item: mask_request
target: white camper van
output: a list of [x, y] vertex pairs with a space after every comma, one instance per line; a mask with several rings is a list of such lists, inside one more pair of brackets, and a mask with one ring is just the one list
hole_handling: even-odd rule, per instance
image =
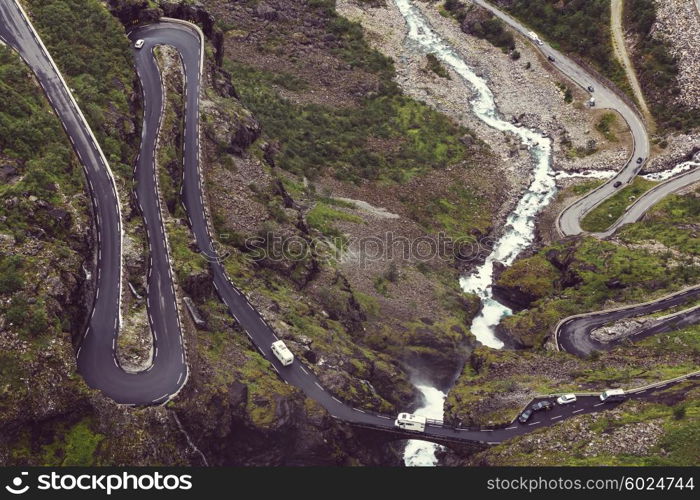
[[620, 389], [608, 389], [599, 395], [601, 401], [606, 402], [620, 401], [624, 399], [624, 394], [625, 396], [624, 390]]
[[408, 413], [400, 413], [395, 421], [395, 426], [402, 429], [411, 431], [420, 432], [424, 432], [426, 424], [427, 419], [424, 417]]
[[543, 45], [543, 43], [539, 37], [535, 32], [531, 31], [528, 33], [529, 38], [534, 41], [537, 45]]
[[294, 361], [294, 355], [285, 344], [282, 340], [278, 340], [271, 345], [271, 349], [273, 353], [285, 367], [289, 365]]

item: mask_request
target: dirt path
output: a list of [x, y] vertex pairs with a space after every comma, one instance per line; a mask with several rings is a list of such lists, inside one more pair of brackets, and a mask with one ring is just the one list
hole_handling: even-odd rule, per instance
[[626, 74], [631, 86], [649, 127], [654, 129], [654, 121], [646, 102], [635, 72], [634, 67], [629, 57], [624, 39], [622, 28], [623, 0], [611, 0], [611, 24], [613, 47], [615, 55], [624, 67]]

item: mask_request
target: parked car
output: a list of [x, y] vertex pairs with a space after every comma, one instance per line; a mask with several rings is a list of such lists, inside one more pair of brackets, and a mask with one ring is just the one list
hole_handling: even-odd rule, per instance
[[137, 49], [141, 49], [144, 45], [145, 41], [142, 39], [140, 39], [135, 42], [134, 47]]
[[641, 164], [644, 160], [642, 157], [638, 157], [636, 161], [637, 164]]
[[534, 412], [530, 407], [522, 412], [518, 418], [518, 421], [523, 424], [528, 422]]
[[549, 57], [548, 55], [548, 59], [550, 62], [554, 62], [555, 60], [555, 58], [554, 57], [550, 55]]
[[556, 402], [560, 405], [565, 405], [573, 403], [577, 401], [577, 398], [575, 394], [565, 394], [557, 398]]
[[592, 93], [594, 92], [594, 87], [591, 85], [590, 84], [587, 88], [588, 91]]
[[551, 401], [545, 400], [543, 400], [538, 402], [531, 406], [531, 409], [536, 412], [541, 411], [546, 411], [551, 410], [554, 406], [554, 405]]
[[614, 188], [617, 188], [621, 186], [622, 184], [622, 182], [621, 181], [617, 181], [613, 184]]

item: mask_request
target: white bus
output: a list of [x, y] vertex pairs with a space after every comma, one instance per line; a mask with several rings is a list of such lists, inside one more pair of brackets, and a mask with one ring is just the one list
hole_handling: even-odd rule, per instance
[[609, 389], [600, 394], [600, 400], [604, 402], [619, 401], [623, 400], [625, 395], [624, 390], [620, 389]]
[[426, 417], [424, 417], [408, 413], [400, 413], [395, 421], [395, 426], [402, 429], [412, 431], [420, 432], [424, 432], [427, 420]]
[[278, 340], [271, 345], [271, 349], [273, 353], [285, 367], [289, 365], [294, 361], [294, 355], [285, 344], [282, 340]]

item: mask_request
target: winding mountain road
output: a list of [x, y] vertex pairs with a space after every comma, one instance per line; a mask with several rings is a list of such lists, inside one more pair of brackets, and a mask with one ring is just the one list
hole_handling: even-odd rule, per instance
[[[271, 352], [270, 346], [277, 338], [276, 334], [227, 276], [223, 263], [218, 257], [209, 227], [200, 169], [200, 131], [199, 108], [203, 54], [202, 34], [195, 26], [172, 20], [139, 27], [130, 33], [131, 40], [144, 39], [144, 47], [135, 53], [136, 66], [143, 90], [145, 107], [141, 150], [136, 162], [137, 197], [147, 226], [150, 255], [148, 290], [148, 309], [155, 347], [152, 366], [144, 372], [127, 373], [117, 365], [115, 344], [120, 324], [121, 290], [121, 215], [115, 182], [106, 160], [61, 75], [18, 4], [14, 1], [0, 3], [0, 37], [17, 50], [37, 76], [84, 166], [93, 202], [98, 234], [97, 289], [94, 308], [85, 336], [77, 354], [79, 370], [89, 385], [99, 389], [119, 403], [140, 405], [166, 402], [183, 386], [187, 378], [187, 367], [167, 243], [158, 197], [155, 152], [162, 114], [163, 97], [161, 77], [152, 50], [156, 45], [166, 44], [175, 47], [181, 55], [185, 80], [184, 164], [182, 198], [199, 251], [209, 260], [214, 286], [219, 296], [254, 345], [284, 381], [301, 389], [307, 396], [320, 404], [335, 418], [350, 424], [391, 432], [402, 438], [419, 438], [442, 442], [459, 441], [497, 443], [544, 426], [552, 425], [568, 417], [609, 408], [616, 403], [601, 403], [595, 394], [581, 394], [576, 404], [556, 407], [552, 412], [538, 414], [527, 424], [512, 423], [496, 428], [458, 428], [430, 422], [425, 433], [418, 434], [395, 429], [393, 416], [374, 414], [344, 403], [324, 389], [317, 377], [298, 359], [289, 366], [283, 366]], [[572, 62], [552, 50], [561, 69], [567, 70], [585, 86], [594, 81]], [[696, 379], [699, 374], [690, 374], [685, 378], [665, 382], [633, 392], [630, 397], [646, 398], [657, 389], [685, 379]], [[578, 207], [562, 221], [567, 230], [576, 230]], [[617, 105], [615, 94], [599, 85], [601, 101]], [[634, 149], [637, 154], [648, 154], [648, 141], [644, 140]], [[636, 168], [626, 166], [619, 175], [634, 177]], [[609, 197], [609, 191], [601, 190], [595, 199]], [[637, 115], [629, 109], [633, 124]]]
[[[595, 87], [592, 96], [596, 101], [596, 107], [616, 110], [629, 126], [633, 139], [633, 151], [630, 158], [614, 177], [565, 208], [559, 215], [556, 222], [557, 228], [562, 236], [578, 235], [584, 232], [580, 225], [580, 221], [585, 215], [619, 190], [614, 185], [618, 181], [625, 185], [631, 182], [644, 165], [635, 163], [637, 158], [647, 159], [650, 152], [650, 143], [644, 122], [633, 108], [629, 106], [625, 100], [607, 86], [603, 81], [591, 74], [570, 58], [555, 49], [543, 40], [543, 45], [535, 45], [545, 57], [555, 59], [547, 62], [576, 84], [585, 90], [590, 86]], [[495, 7], [485, 0], [471, 0], [476, 4], [486, 9], [528, 39], [530, 29], [510, 15]], [[625, 217], [625, 221], [619, 224], [634, 222], [631, 218]]]
[[591, 337], [591, 332], [609, 323], [632, 317], [657, 313], [681, 305], [700, 297], [700, 286], [696, 286], [668, 295], [663, 298], [642, 304], [636, 304], [629, 306], [568, 317], [561, 321], [556, 330], [556, 340], [558, 348], [581, 357], [586, 357], [598, 351], [608, 350], [628, 339], [635, 341], [657, 334], [681, 329], [700, 322], [700, 307], [694, 307], [658, 318], [653, 323], [634, 332], [631, 336], [608, 343], [602, 343]]

